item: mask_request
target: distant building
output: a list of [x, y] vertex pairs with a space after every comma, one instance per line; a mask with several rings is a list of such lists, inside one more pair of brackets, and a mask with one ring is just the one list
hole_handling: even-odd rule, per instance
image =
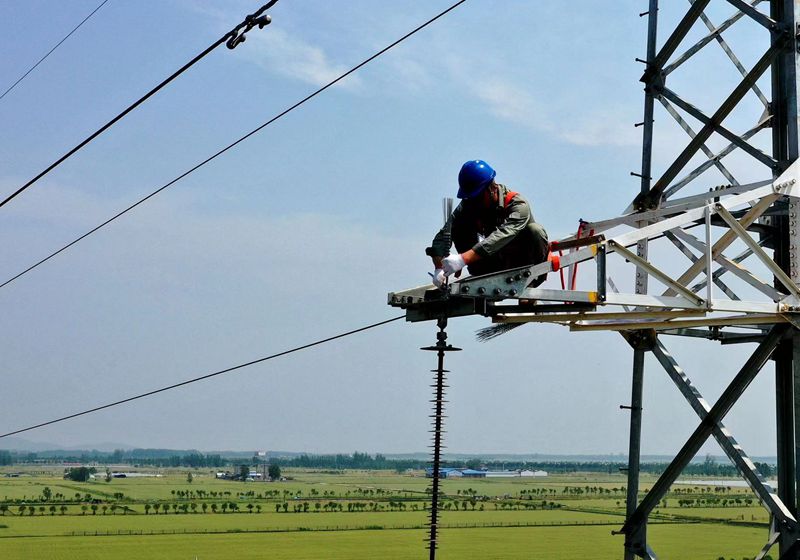
[[487, 471], [470, 469], [466, 469], [461, 471], [463, 477], [468, 478], [482, 478], [486, 477]]
[[[439, 478], [447, 478], [462, 477], [462, 471], [454, 468], [439, 468]], [[429, 466], [426, 470], [426, 478], [433, 478], [433, 468]]]
[[519, 477], [521, 474], [517, 471], [507, 471], [486, 471], [485, 476], [488, 478], [498, 478]]

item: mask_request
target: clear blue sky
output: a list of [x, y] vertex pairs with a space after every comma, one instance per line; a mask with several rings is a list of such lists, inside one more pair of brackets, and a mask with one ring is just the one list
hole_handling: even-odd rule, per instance
[[[107, 228], [0, 291], [3, 389], [0, 393], [0, 432], [21, 427], [286, 349], [396, 315], [385, 303], [386, 292], [426, 283], [429, 263], [422, 251], [441, 222], [441, 197], [455, 194], [457, 169], [467, 159], [484, 158], [498, 170], [498, 180], [525, 194], [553, 239], [574, 231], [579, 218], [600, 219], [620, 214], [639, 189], [630, 172], [640, 166], [641, 66], [633, 60], [645, 54], [645, 1], [540, 2], [469, 0], [457, 10], [311, 102]], [[232, 52], [222, 47], [0, 212], [0, 277], [7, 278], [161, 185], [449, 5], [450, 1], [283, 1], [271, 10], [273, 23]], [[109, 441], [145, 447], [392, 452], [422, 451], [427, 444], [430, 355], [416, 349], [435, 341], [435, 326], [398, 323], [210, 381], [24, 435], [26, 439], [70, 445]], [[449, 340], [466, 350], [449, 358], [450, 380], [446, 444], [451, 452], [600, 453], [627, 451], [627, 414], [617, 407], [629, 401], [631, 352], [618, 334], [572, 334], [556, 326], [527, 326], [488, 344], [476, 343], [473, 334], [486, 320], [464, 319], [453, 321]], [[183, 0], [139, 2], [112, 0], [0, 102], [0, 194], [11, 192], [258, 7], [260, 2]], [[1, 2], [0, 90], [8, 86], [98, 4], [97, 0]], [[653, 361], [646, 376], [644, 453], [673, 453], [697, 424], [692, 412]], [[774, 419], [759, 403], [771, 400], [771, 372], [763, 373], [727, 421], [751, 454], [772, 454]], [[708, 351], [707, 343], [668, 341], [706, 397], [715, 399], [748, 348]], [[708, 62], [672, 85], [703, 91], [703, 79], [736, 80], [715, 48]], [[744, 33], [737, 52], [750, 64], [762, 48]], [[664, 129], [656, 165], [665, 163], [676, 130]], [[662, 8], [664, 22], [678, 18], [680, 2]], [[708, 12], [720, 23], [731, 8]], [[712, 111], [717, 100], [699, 96]]]

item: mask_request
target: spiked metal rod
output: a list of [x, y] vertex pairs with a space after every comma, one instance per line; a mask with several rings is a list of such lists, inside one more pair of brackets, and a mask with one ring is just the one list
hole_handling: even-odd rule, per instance
[[434, 405], [433, 424], [432, 484], [431, 489], [431, 503], [429, 513], [429, 530], [428, 547], [430, 560], [435, 560], [437, 546], [438, 522], [439, 478], [442, 435], [443, 413], [445, 381], [445, 375], [448, 371], [444, 369], [444, 356], [446, 352], [462, 350], [447, 344], [447, 334], [445, 330], [447, 325], [447, 317], [438, 318], [437, 324], [439, 331], [437, 335], [437, 343], [433, 346], [423, 347], [422, 350], [437, 352], [438, 358], [437, 369], [431, 370], [435, 374], [435, 395], [432, 401]]

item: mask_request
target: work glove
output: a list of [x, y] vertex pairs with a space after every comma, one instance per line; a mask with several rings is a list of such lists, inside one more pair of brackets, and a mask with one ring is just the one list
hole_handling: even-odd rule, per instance
[[445, 284], [446, 280], [446, 276], [441, 268], [437, 268], [431, 275], [433, 284], [437, 287], [442, 288]]
[[446, 277], [454, 274], [459, 275], [460, 271], [464, 268], [466, 264], [463, 258], [460, 254], [454, 254], [447, 257], [443, 259], [442, 264], [442, 269]]

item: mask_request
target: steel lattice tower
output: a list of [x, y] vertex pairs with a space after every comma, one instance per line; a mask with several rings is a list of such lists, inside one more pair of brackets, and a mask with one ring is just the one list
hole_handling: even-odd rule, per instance
[[[716, 27], [704, 12], [711, 0], [692, 0], [684, 17], [669, 32], [663, 44], [657, 48], [658, 0], [649, 0], [646, 70], [642, 78], [645, 88], [641, 190], [633, 205], [641, 212], [658, 207], [683, 187], [700, 178], [705, 170], [714, 166], [735, 186], [736, 182], [721, 160], [734, 150], [751, 156], [754, 164], [777, 178], [798, 158], [798, 43], [797, 39], [800, 2], [789, 0], [769, 0], [769, 13], [761, 9], [762, 0], [726, 0], [737, 12]], [[627, 510], [625, 550], [625, 560], [635, 557], [654, 558], [646, 537], [647, 517], [706, 439], [713, 435], [772, 516], [770, 538], [758, 557], [763, 557], [774, 543], [779, 542], [780, 558], [799, 559], [796, 489], [800, 480], [796, 424], [798, 419], [794, 385], [800, 381], [800, 339], [797, 328], [775, 325], [759, 341], [759, 345], [714, 406], [709, 407], [658, 338], [645, 331], [632, 331], [628, 338], [634, 348], [631, 404]], [[643, 501], [638, 502], [644, 354], [651, 351], [700, 415], [701, 423]], [[776, 494], [764, 481], [753, 464], [720, 421], [770, 356], [775, 360], [778, 489]], [[717, 42], [742, 76], [740, 82], [710, 117], [667, 87], [668, 76], [704, 48]], [[800, 278], [798, 256], [797, 199], [788, 202], [776, 201], [760, 222], [773, 230], [762, 246], [774, 249], [773, 260], [796, 284]], [[654, 106], [658, 101], [691, 137], [684, 148], [656, 181], [651, 176], [653, 148], [659, 140], [654, 128]], [[750, 70], [746, 70], [723, 37], [723, 31], [737, 24], [763, 27], [764, 53]], [[754, 127], [739, 135], [725, 128], [723, 120], [741, 104], [746, 95], [755, 95], [764, 104], [764, 112], [754, 118]], [[772, 130], [772, 155], [757, 149], [747, 141], [763, 128]], [[674, 56], [692, 27], [704, 24], [709, 33], [678, 56]], [[715, 133], [730, 142], [724, 150], [714, 153], [704, 144]], [[756, 81], [771, 70], [771, 101], [767, 100]], [[678, 176], [701, 150], [708, 159], [686, 176]], [[647, 272], [639, 269], [636, 274], [636, 293], [647, 293]], [[703, 127], [696, 131], [683, 119], [679, 110], [700, 122]], [[647, 259], [648, 239], [637, 244], [637, 255]], [[784, 287], [776, 277], [775, 288], [785, 293]]]
[[[781, 559], [800, 560], [800, 526], [797, 519], [800, 458], [798, 454], [800, 378], [800, 170], [798, 139], [798, 83], [800, 0], [713, 0], [688, 0], [686, 11], [660, 45], [658, 39], [658, 0], [649, 0], [647, 50], [644, 75], [645, 95], [642, 162], [640, 191], [623, 215], [600, 221], [582, 222], [577, 234], [551, 243], [548, 261], [514, 269], [452, 281], [441, 290], [428, 285], [389, 294], [388, 305], [403, 308], [409, 321], [430, 321], [469, 315], [484, 315], [497, 324], [480, 333], [487, 339], [522, 323], [557, 323], [576, 331], [618, 331], [633, 349], [630, 431], [626, 519], [622, 529], [625, 559], [656, 557], [647, 539], [647, 519], [703, 445], [713, 437], [770, 514], [770, 531], [758, 559], [778, 544]], [[639, 476], [645, 356], [651, 353], [698, 416], [700, 423], [650, 490], [639, 500]], [[773, 490], [722, 421], [769, 360], [775, 361], [778, 488]], [[664, 335], [687, 337], [725, 344], [756, 343], [755, 349], [733, 375], [715, 404], [708, 403], [667, 348]], [[710, 70], [703, 56], [719, 47], [736, 80], [731, 88], [715, 78], [705, 86], [696, 105], [678, 91], [688, 83], [679, 79], [690, 68]], [[730, 30], [748, 31], [763, 48], [760, 57], [747, 68], [726, 39]], [[636, 270], [632, 290], [620, 291], [609, 273], [616, 264]], [[590, 289], [576, 284], [578, 264], [595, 262], [596, 284]], [[560, 289], [551, 287], [559, 276], [549, 277], [547, 286], [530, 287], [530, 278], [565, 270]], [[663, 158], [665, 145], [676, 152], [656, 177], [653, 171], [654, 152]], [[717, 26], [707, 14], [710, 8], [732, 8], [734, 13]], [[663, 123], [672, 120], [684, 141], [667, 136]], [[712, 184], [708, 170], [722, 177], [725, 184]], [[666, 249], [676, 252], [681, 262], [664, 258]], [[713, 113], [699, 109], [702, 104], [716, 103]], [[722, 100], [709, 103], [710, 92]], [[745, 131], [734, 132], [745, 121]], [[738, 181], [745, 173], [750, 182]], [[656, 108], [661, 119], [656, 127]], [[725, 255], [736, 248], [737, 256]]]

